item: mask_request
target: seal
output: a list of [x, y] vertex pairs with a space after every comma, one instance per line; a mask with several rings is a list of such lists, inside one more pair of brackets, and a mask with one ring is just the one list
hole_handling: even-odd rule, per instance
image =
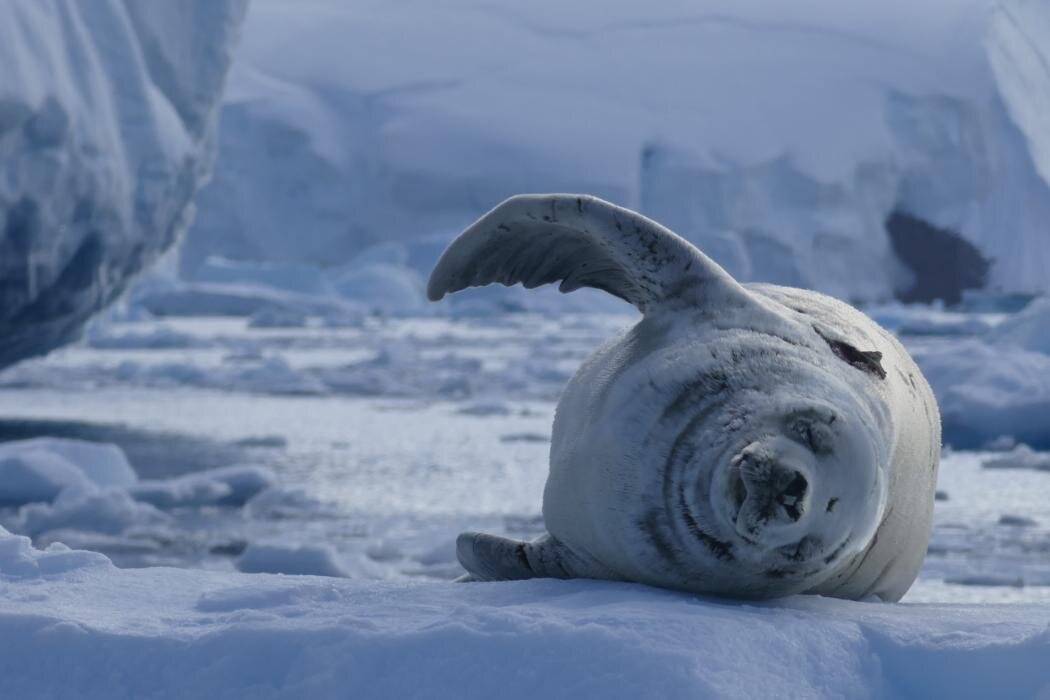
[[768, 598], [806, 592], [853, 599], [900, 600], [917, 576], [929, 538], [940, 448], [940, 421], [935, 399], [921, 372], [895, 338], [853, 307], [816, 292], [764, 284], [741, 284], [689, 242], [641, 215], [589, 195], [516, 195], [494, 208], [453, 241], [437, 263], [427, 287], [431, 301], [470, 286], [520, 283], [529, 288], [558, 281], [563, 292], [591, 286], [624, 299], [643, 313], [640, 322], [592, 354], [568, 384], [556, 409], [543, 513], [547, 534], [529, 543], [478, 533], [462, 533], [457, 542], [458, 558], [473, 580], [511, 580], [538, 577], [611, 579], [731, 597]]

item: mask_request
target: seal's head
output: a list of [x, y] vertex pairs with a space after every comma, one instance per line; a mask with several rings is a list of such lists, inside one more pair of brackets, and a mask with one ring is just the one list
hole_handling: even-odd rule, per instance
[[[744, 315], [751, 327], [743, 331], [733, 326], [734, 319], [723, 314], [718, 325], [699, 318], [640, 354], [630, 336], [590, 364], [604, 368], [617, 367], [599, 397], [580, 388], [597, 380], [588, 375], [568, 388], [556, 426], [544, 513], [550, 533], [564, 540], [587, 542], [589, 554], [622, 577], [676, 588], [753, 597], [790, 594], [817, 586], [869, 545], [885, 511], [890, 459], [886, 446], [887, 414], [879, 392], [871, 390], [881, 379], [842, 360], [810, 326], [793, 322], [762, 324]], [[586, 425], [562, 420], [562, 416], [590, 411]], [[655, 330], [643, 323], [630, 332], [652, 338]], [[586, 459], [602, 464], [600, 471], [577, 468]]]
[[[683, 518], [709, 522], [715, 536], [725, 542], [724, 556], [734, 556], [739, 564], [714, 590], [755, 593], [802, 591], [817, 585], [840, 565], [868, 546], [885, 510], [888, 458], [879, 448], [883, 441], [872, 429], [872, 416], [845, 393], [832, 400], [800, 400], [798, 396], [771, 395], [742, 425], [735, 436], [705, 464], [677, 465], [695, 478], [695, 485], [677, 479]], [[693, 513], [711, 513], [711, 518], [698, 518]]]

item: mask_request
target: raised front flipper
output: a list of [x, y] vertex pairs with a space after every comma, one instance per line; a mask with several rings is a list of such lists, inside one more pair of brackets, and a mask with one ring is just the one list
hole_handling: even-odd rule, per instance
[[509, 286], [520, 282], [528, 289], [560, 280], [560, 291], [569, 292], [585, 286], [600, 289], [626, 300], [644, 313], [667, 304], [684, 305], [751, 299], [750, 294], [719, 266], [684, 239], [642, 215], [588, 195], [552, 194], [512, 196], [473, 224], [450, 245], [437, 264], [428, 283], [428, 297], [434, 301], [467, 287], [499, 283]]

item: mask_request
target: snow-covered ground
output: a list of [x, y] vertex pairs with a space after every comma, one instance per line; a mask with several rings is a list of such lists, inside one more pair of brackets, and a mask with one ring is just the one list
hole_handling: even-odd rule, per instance
[[543, 580], [494, 584], [352, 581], [329, 578], [215, 573], [166, 568], [119, 570], [100, 555], [54, 546], [43, 552], [30, 548], [28, 540], [0, 535], [0, 677], [8, 697], [322, 698], [455, 697], [469, 698], [876, 697], [1032, 698], [1050, 693], [1049, 641], [1046, 605], [881, 604], [798, 597], [758, 605], [712, 600], [629, 584]]

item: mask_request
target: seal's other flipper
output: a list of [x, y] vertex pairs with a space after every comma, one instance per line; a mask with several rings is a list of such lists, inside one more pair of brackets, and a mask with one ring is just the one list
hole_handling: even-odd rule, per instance
[[428, 296], [432, 301], [465, 288], [499, 282], [508, 286], [518, 283], [530, 288], [558, 281], [563, 292], [589, 287], [600, 289], [628, 301], [644, 313], [670, 302], [685, 305], [751, 298], [749, 293], [718, 265], [685, 240], [659, 224], [635, 212], [588, 195], [550, 194], [512, 196], [473, 224], [450, 245], [436, 265], [428, 285]]
[[468, 581], [488, 581], [521, 580], [535, 578], [559, 578], [596, 577], [585, 572], [583, 562], [557, 540], [547, 534], [531, 542], [525, 542], [482, 533], [466, 532], [457, 537], [457, 556], [460, 563], [470, 574]]

